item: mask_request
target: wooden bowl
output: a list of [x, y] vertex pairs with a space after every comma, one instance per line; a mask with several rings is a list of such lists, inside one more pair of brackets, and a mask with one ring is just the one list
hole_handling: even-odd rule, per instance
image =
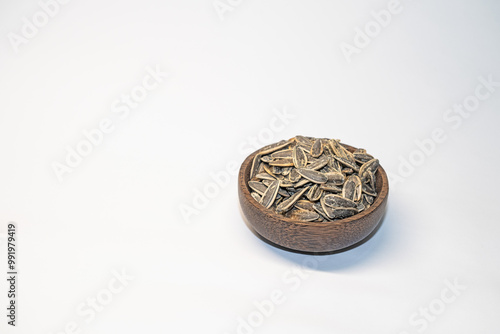
[[[379, 227], [386, 208], [389, 187], [387, 175], [381, 165], [376, 172], [376, 190], [378, 194], [373, 203], [368, 209], [354, 216], [330, 222], [306, 222], [287, 218], [263, 207], [251, 197], [248, 184], [251, 166], [254, 157], [258, 150], [247, 157], [240, 167], [238, 183], [239, 200], [243, 217], [250, 228], [265, 241], [275, 246], [289, 251], [307, 254], [321, 255], [335, 253], [350, 249], [360, 245], [371, 237]], [[343, 144], [352, 153], [356, 148]]]

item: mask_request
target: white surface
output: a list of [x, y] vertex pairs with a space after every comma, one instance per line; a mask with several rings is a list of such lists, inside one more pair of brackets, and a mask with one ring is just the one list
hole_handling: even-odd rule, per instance
[[[274, 290], [282, 290], [284, 300], [260, 326], [246, 331], [257, 333], [499, 333], [500, 327], [495, 317], [500, 310], [499, 225], [495, 199], [498, 192], [500, 86], [456, 130], [442, 118], [447, 109], [474, 93], [480, 76], [500, 81], [499, 4], [494, 1], [401, 1], [402, 10], [349, 64], [339, 48], [342, 42], [352, 43], [356, 29], [371, 21], [370, 12], [387, 8], [387, 1], [356, 1], [347, 3], [292, 1], [233, 1], [234, 7], [221, 21], [211, 1], [73, 1], [61, 7], [49, 23], [15, 53], [7, 36], [21, 31], [23, 17], [31, 17], [41, 9], [36, 1], [1, 1], [0, 11], [0, 125], [0, 232], [4, 234], [9, 220], [18, 223], [19, 281], [18, 326], [11, 329], [2, 310], [1, 333], [62, 333], [74, 321], [80, 333], [128, 333], [149, 332], [196, 333], [238, 333], [238, 317], [256, 316], [254, 302], [269, 299]], [[310, 257], [277, 250], [257, 239], [244, 224], [239, 213], [235, 175], [188, 224], [180, 213], [180, 205], [191, 205], [196, 193], [212, 181], [210, 174], [225, 171], [227, 162], [242, 163], [246, 150], [298, 134], [339, 138], [349, 144], [363, 147], [379, 158], [386, 171], [397, 174], [401, 157], [406, 159], [418, 149], [414, 141], [429, 138], [434, 128], [442, 128], [448, 138], [402, 183], [391, 185], [388, 211], [381, 230], [367, 243], [349, 252], [325, 257]], [[74, 148], [84, 138], [82, 134], [109, 116], [116, 127], [60, 184], [50, 164], [65, 161], [66, 144]], [[112, 103], [141, 83], [148, 67], [159, 67], [170, 75], [124, 120], [112, 112]], [[76, 311], [89, 298], [105, 295], [115, 271], [124, 270], [134, 278], [93, 319]], [[272, 137], [252, 145], [248, 137], [265, 136], [277, 110], [287, 110], [296, 117], [283, 127], [278, 122]], [[439, 302], [446, 280], [467, 286], [451, 303]], [[446, 306], [425, 329], [419, 308]], [[5, 311], [7, 285], [0, 280], [0, 304]], [[1, 239], [1, 268], [5, 268], [5, 239]]]

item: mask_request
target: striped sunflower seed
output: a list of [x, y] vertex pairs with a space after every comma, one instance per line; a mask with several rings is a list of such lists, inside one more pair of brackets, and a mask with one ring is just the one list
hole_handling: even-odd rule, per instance
[[297, 146], [296, 145], [293, 149], [292, 154], [293, 165], [297, 168], [304, 168], [307, 164], [307, 157], [305, 153], [302, 149]]
[[275, 180], [267, 189], [262, 196], [260, 203], [265, 207], [267, 208], [271, 207], [278, 193], [280, 180]]
[[319, 183], [320, 184], [325, 183], [328, 181], [328, 177], [323, 173], [314, 170], [302, 168], [298, 168], [300, 169], [297, 169], [298, 173], [303, 177], [315, 183]]

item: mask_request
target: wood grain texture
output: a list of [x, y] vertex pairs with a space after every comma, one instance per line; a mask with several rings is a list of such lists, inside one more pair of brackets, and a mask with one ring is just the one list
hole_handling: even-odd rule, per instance
[[[359, 245], [372, 234], [380, 223], [385, 212], [389, 189], [388, 179], [384, 170], [380, 165], [376, 174], [376, 188], [378, 195], [370, 208], [351, 217], [331, 222], [305, 222], [287, 218], [263, 207], [251, 197], [248, 185], [250, 170], [253, 158], [258, 150], [246, 158], [240, 168], [238, 180], [238, 191], [242, 215], [248, 225], [260, 236], [271, 243], [291, 251], [309, 254], [329, 254], [351, 248], [355, 245]], [[352, 153], [356, 148], [343, 144]]]

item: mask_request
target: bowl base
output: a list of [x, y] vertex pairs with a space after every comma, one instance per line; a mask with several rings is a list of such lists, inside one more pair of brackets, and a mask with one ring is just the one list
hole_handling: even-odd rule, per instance
[[260, 239], [266, 243], [276, 248], [286, 251], [299, 254], [317, 256], [330, 255], [344, 252], [360, 246], [369, 240], [374, 236], [381, 226], [385, 218], [385, 213], [377, 225], [371, 233], [363, 239], [352, 245], [341, 249], [331, 251], [321, 252], [312, 252], [293, 249], [285, 247], [281, 245], [275, 243], [267, 239], [260, 234], [245, 220], [246, 225], [251, 231], [255, 235]]

